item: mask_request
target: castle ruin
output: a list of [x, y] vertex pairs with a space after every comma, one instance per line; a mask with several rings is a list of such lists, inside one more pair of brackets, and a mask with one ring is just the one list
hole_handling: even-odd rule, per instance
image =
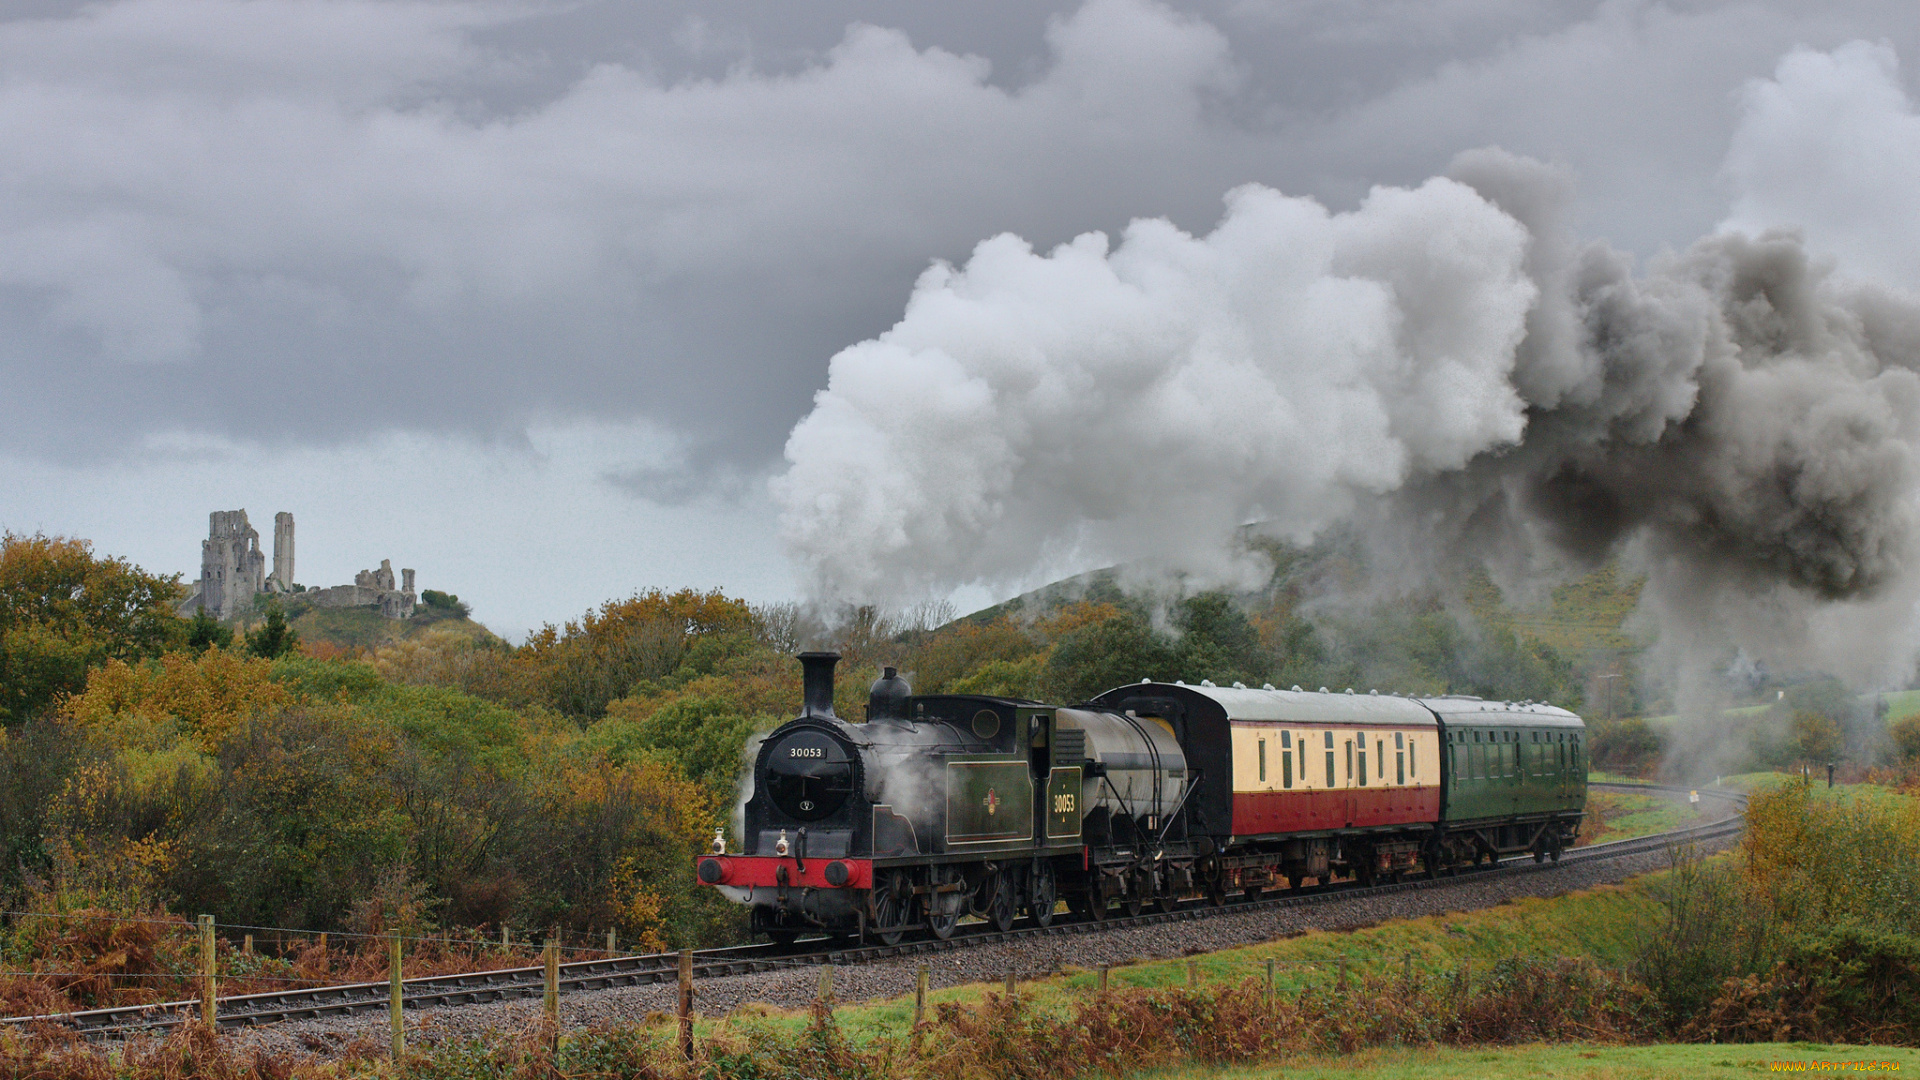
[[294, 583], [294, 521], [292, 513], [281, 511], [275, 517], [271, 574], [267, 573], [267, 557], [260, 549], [260, 533], [249, 524], [245, 509], [210, 513], [209, 538], [202, 543], [201, 574], [189, 596], [175, 610], [188, 617], [202, 610], [214, 618], [225, 620], [254, 611], [256, 596], [267, 593], [297, 595], [300, 601], [320, 608], [375, 607], [387, 618], [404, 619], [413, 616], [416, 600], [413, 569], [403, 567], [401, 585], [397, 588], [390, 560], [382, 560], [378, 570], [360, 570], [353, 584], [308, 590]]

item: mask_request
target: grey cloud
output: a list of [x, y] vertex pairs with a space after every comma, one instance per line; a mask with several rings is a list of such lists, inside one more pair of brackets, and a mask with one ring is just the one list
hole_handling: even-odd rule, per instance
[[1009, 229], [1043, 246], [1149, 215], [1204, 229], [1222, 191], [1252, 179], [1350, 209], [1374, 182], [1418, 183], [1464, 147], [1491, 143], [1572, 166], [1589, 209], [1575, 224], [1642, 252], [1683, 243], [1720, 216], [1712, 175], [1737, 117], [1733, 91], [1798, 41], [1822, 47], [1856, 34], [1911, 40], [1903, 6], [1860, 3], [1808, 13], [1791, 6], [1200, 3], [1179, 11], [1138, 0], [1046, 4], [910, 4], [344, 3], [135, 1], [10, 8], [0, 32], [0, 334], [0, 426], [10, 451], [69, 458], [118, 455], [153, 431], [190, 430], [282, 444], [328, 443], [382, 430], [425, 429], [498, 437], [541, 417], [646, 418], [676, 426], [705, 460], [751, 471], [765, 466], [840, 347], [884, 331], [930, 259], [961, 259], [979, 238]]

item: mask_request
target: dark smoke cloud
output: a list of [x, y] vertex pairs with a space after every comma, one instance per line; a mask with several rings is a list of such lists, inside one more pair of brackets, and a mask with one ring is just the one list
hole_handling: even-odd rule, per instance
[[[1650, 604], [1678, 640], [1713, 651], [1746, 640], [1861, 675], [1908, 664], [1916, 537], [1916, 437], [1920, 435], [1920, 306], [1894, 292], [1840, 280], [1791, 232], [1712, 236], [1634, 276], [1630, 259], [1601, 244], [1572, 248], [1555, 218], [1565, 204], [1565, 177], [1496, 151], [1463, 155], [1452, 172], [1527, 224], [1539, 242], [1530, 269], [1543, 288], [1513, 373], [1515, 387], [1527, 401], [1527, 435], [1517, 447], [1483, 454], [1460, 473], [1433, 477], [1394, 496], [1391, 516], [1449, 530], [1458, 541], [1441, 549], [1493, 556], [1511, 578], [1555, 564], [1588, 567], [1625, 550], [1651, 575]], [[1870, 633], [1834, 637], [1815, 615], [1833, 604], [1852, 610]]]

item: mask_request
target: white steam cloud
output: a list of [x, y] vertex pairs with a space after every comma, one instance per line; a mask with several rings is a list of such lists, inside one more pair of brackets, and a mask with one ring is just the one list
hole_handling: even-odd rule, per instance
[[1331, 214], [1315, 202], [1248, 185], [1229, 194], [1227, 216], [1210, 236], [1193, 237], [1160, 220], [1136, 221], [1111, 252], [1103, 234], [1086, 234], [1044, 256], [1009, 234], [983, 242], [963, 269], [937, 264], [923, 275], [898, 326], [833, 358], [828, 386], [787, 444], [792, 468], [778, 483], [788, 541], [803, 554], [825, 596], [891, 598], [972, 583], [1017, 581], [1048, 565], [1144, 562], [1229, 581], [1248, 571], [1227, 541], [1234, 528], [1256, 518], [1302, 538], [1347, 513], [1357, 497], [1395, 491], [1415, 476], [1461, 468], [1480, 452], [1519, 441], [1525, 429], [1524, 403], [1512, 382], [1515, 353], [1538, 289], [1526, 274], [1527, 231], [1464, 184], [1439, 178], [1415, 190], [1378, 188], [1355, 213]]
[[[977, 584], [1004, 587], [1116, 561], [1188, 575], [1189, 585], [1249, 584], [1261, 574], [1233, 537], [1246, 522], [1300, 540], [1338, 521], [1358, 521], [1405, 571], [1473, 560], [1510, 582], [1628, 553], [1651, 577], [1645, 605], [1686, 665], [1736, 646], [1869, 681], [1911, 672], [1920, 531], [1920, 301], [1840, 272], [1760, 206], [1784, 189], [1779, 183], [1738, 204], [1744, 223], [1639, 271], [1604, 243], [1579, 244], [1566, 224], [1573, 182], [1563, 171], [1493, 149], [1461, 154], [1448, 176], [1411, 189], [1378, 188], [1351, 214], [1253, 185], [1232, 191], [1217, 229], [1196, 238], [1163, 221], [1135, 221], [1115, 248], [1093, 233], [1042, 256], [1013, 235], [982, 242], [965, 266], [928, 269], [896, 327], [833, 358], [828, 386], [788, 440], [789, 471], [777, 483], [785, 537], [826, 599], [895, 600]], [[1793, 53], [1770, 83], [1753, 86], [1729, 171], [1763, 177], [1778, 170], [1780, 129], [1836, 113], [1836, 86], [1867, 85], [1851, 129], [1915, 134], [1887, 51], [1852, 45], [1831, 55]], [[1900, 274], [1900, 246], [1886, 242], [1868, 270]], [[1881, 205], [1910, 200], [1912, 187], [1882, 191]]]

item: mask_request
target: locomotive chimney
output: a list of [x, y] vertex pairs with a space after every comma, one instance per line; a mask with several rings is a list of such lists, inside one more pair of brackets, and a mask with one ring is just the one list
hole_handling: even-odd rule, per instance
[[833, 706], [834, 690], [834, 668], [841, 656], [833, 652], [804, 652], [797, 657], [803, 666], [804, 696], [803, 716], [830, 719], [836, 719]]

